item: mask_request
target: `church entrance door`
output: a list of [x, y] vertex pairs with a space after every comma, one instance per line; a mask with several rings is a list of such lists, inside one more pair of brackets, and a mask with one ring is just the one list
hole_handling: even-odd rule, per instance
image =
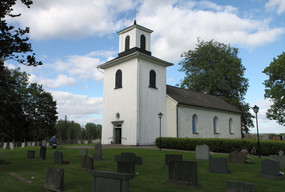
[[119, 124], [115, 125], [114, 130], [115, 139], [114, 143], [117, 144], [121, 144], [121, 125], [117, 125]]

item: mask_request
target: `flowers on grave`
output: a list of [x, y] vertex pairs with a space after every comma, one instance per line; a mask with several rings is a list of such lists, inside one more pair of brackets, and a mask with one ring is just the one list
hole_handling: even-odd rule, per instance
[[249, 164], [253, 164], [256, 162], [254, 160], [250, 155], [247, 149], [242, 149], [241, 152], [243, 152], [246, 156], [246, 158], [245, 163]]
[[63, 164], [72, 164], [68, 161], [63, 161]]
[[279, 172], [279, 175], [282, 176], [284, 175], [284, 172]]
[[251, 154], [255, 154], [256, 152], [256, 150], [254, 146], [252, 150], [251, 149]]
[[281, 149], [279, 152], [279, 155], [283, 155], [284, 153], [283, 149], [282, 151]]

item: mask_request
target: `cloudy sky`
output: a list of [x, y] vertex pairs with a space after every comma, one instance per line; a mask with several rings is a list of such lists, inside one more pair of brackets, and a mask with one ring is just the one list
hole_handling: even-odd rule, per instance
[[[220, 42], [239, 48], [239, 57], [246, 68], [245, 77], [249, 79], [249, 87], [245, 101], [252, 106], [256, 105], [260, 106], [259, 119], [259, 132], [264, 133], [278, 133], [285, 132], [285, 127], [279, 125], [274, 121], [266, 120], [265, 113], [270, 105], [270, 100], [264, 100], [264, 87], [263, 83], [268, 77], [261, 72], [269, 65], [271, 61], [285, 50], [285, 0], [241, 0], [237, 1], [219, 0], [198, 1], [182, 0], [58, 0], [34, 0], [34, 4], [28, 9], [19, 2], [14, 7], [14, 13], [22, 13], [20, 18], [6, 18], [10, 24], [30, 27], [30, 41], [38, 59], [45, 63], [38, 67], [27, 67], [8, 60], [5, 64], [10, 68], [21, 67], [21, 70], [30, 73], [30, 82], [42, 84], [45, 90], [51, 92], [57, 103], [59, 119], [63, 119], [66, 114], [67, 118], [83, 125], [89, 121], [97, 124], [102, 122], [103, 97], [103, 80], [104, 76], [96, 67], [117, 56], [118, 52], [118, 37], [117, 32], [133, 24], [135, 9], [137, 13], [136, 18], [138, 24], [153, 30], [151, 47], [152, 55], [175, 64], [167, 69], [167, 83], [175, 86], [185, 75], [178, 71], [179, 67], [177, 63], [181, 60], [180, 56], [182, 52], [194, 49], [198, 37], [206, 41], [213, 39]], [[256, 134], [256, 127], [250, 130]]]

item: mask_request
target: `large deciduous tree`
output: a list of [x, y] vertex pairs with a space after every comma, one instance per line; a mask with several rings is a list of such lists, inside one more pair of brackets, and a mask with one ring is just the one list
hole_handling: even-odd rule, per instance
[[[35, 66], [42, 65], [42, 62], [37, 62], [35, 56], [35, 52], [30, 55], [25, 55], [34, 51], [31, 49], [31, 45], [32, 44], [28, 43], [29, 39], [27, 35], [30, 29], [27, 27], [23, 29], [19, 28], [15, 28], [14, 26], [8, 25], [5, 19], [7, 17], [18, 17], [22, 14], [12, 14], [13, 9], [12, 7], [16, 4], [16, 0], [1, 0], [0, 19], [1, 24], [0, 27], [0, 70], [3, 70], [4, 60], [14, 59], [18, 62], [28, 66]], [[31, 0], [21, 0], [21, 2], [29, 8], [33, 1]]]
[[20, 68], [12, 70], [7, 68], [7, 67], [0, 71], [0, 124], [1, 131], [0, 134], [0, 138], [7, 139], [25, 140], [42, 139], [51, 136], [57, 131], [54, 128], [57, 118], [56, 105], [56, 101], [54, 101], [50, 93], [44, 91], [42, 86], [28, 82], [28, 74], [25, 72], [19, 72]]
[[243, 112], [242, 117], [242, 133], [248, 133], [250, 127], [253, 127], [252, 118], [253, 117], [249, 111], [250, 107], [249, 104], [244, 102], [244, 97], [247, 91], [248, 86], [248, 80], [244, 76], [245, 67], [241, 64], [241, 59], [237, 57], [238, 49], [222, 43], [212, 40], [206, 42], [198, 38], [198, 43], [195, 49], [181, 54], [183, 58], [178, 64], [182, 67], [178, 70], [181, 72], [185, 72], [185, 77], [178, 86], [182, 88], [188, 89], [217, 96]]
[[285, 127], [285, 54], [283, 51], [283, 53], [279, 55], [277, 59], [273, 57], [273, 60], [268, 67], [265, 68], [263, 72], [264, 73], [269, 76], [269, 79], [264, 81], [265, 88], [265, 92], [264, 96], [265, 98], [269, 98], [273, 103], [268, 110], [266, 114], [268, 119], [272, 120], [276, 120], [280, 125], [284, 125]]

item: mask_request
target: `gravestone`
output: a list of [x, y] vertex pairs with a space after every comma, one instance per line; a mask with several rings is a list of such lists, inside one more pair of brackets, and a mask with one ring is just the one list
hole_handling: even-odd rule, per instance
[[35, 151], [33, 150], [28, 150], [27, 153], [27, 158], [30, 159], [34, 159], [35, 157]]
[[263, 135], [262, 138], [262, 140], [269, 140], [269, 135]]
[[88, 144], [88, 140], [84, 140], [84, 144]]
[[210, 157], [209, 152], [209, 146], [208, 146], [204, 144], [205, 145], [196, 146], [196, 150], [195, 148], [196, 154], [196, 160], [204, 160], [208, 161]]
[[14, 149], [14, 144], [15, 143], [11, 142], [9, 144], [10, 149]]
[[40, 146], [40, 142], [36, 141], [38, 142], [35, 142], [35, 146]]
[[271, 160], [275, 160], [275, 161], [279, 162], [280, 169], [281, 168], [285, 168], [285, 155], [269, 155], [269, 159]]
[[3, 145], [3, 149], [6, 149], [7, 147], [7, 143], [4, 143]]
[[94, 146], [94, 160], [102, 160], [103, 159], [102, 152], [102, 144], [100, 143], [96, 144]]
[[182, 155], [177, 155], [165, 154], [165, 164], [164, 168], [167, 169], [169, 168], [169, 165], [170, 161], [182, 161]]
[[225, 174], [229, 173], [228, 167], [227, 164], [227, 159], [225, 158], [210, 158], [209, 161], [209, 172], [212, 173], [216, 173]]
[[279, 162], [272, 160], [261, 160], [261, 174], [259, 176], [260, 178], [264, 178], [274, 180], [282, 180], [283, 178], [283, 176], [279, 174]]
[[137, 165], [142, 165], [142, 158], [140, 156], [136, 156], [134, 153], [130, 153], [122, 152], [121, 155], [115, 155], [115, 162], [123, 161], [124, 162], [134, 162], [136, 166]]
[[22, 143], [21, 146], [23, 149], [25, 147], [25, 143]]
[[88, 149], [86, 148], [80, 148], [79, 157], [81, 157], [88, 154]]
[[30, 147], [31, 146], [31, 142], [27, 142], [27, 147]]
[[167, 184], [179, 187], [184, 187], [198, 189], [202, 186], [198, 183], [198, 177], [197, 162], [189, 161], [170, 161], [169, 164], [169, 178], [166, 182]]
[[229, 155], [229, 162], [232, 163], [240, 163], [244, 164], [246, 159], [246, 155], [242, 152], [231, 152]]
[[117, 173], [98, 171], [90, 171], [89, 174], [92, 175], [92, 192], [129, 192], [129, 180], [134, 178], [133, 177], [133, 176], [129, 174], [121, 173]]
[[88, 154], [81, 157], [81, 169], [89, 170], [93, 170], [94, 159], [93, 158], [91, 155]]
[[40, 152], [39, 160], [45, 160], [46, 158], [46, 147], [42, 146], [41, 145]]
[[58, 168], [49, 167], [47, 168], [46, 169], [46, 175], [45, 182], [45, 186], [42, 187], [46, 189], [48, 190], [62, 192], [64, 191], [63, 186], [64, 188], [64, 169]]
[[35, 146], [35, 142], [32, 142], [32, 146]]
[[46, 146], [49, 146], [49, 143], [46, 143]]
[[78, 144], [81, 144], [81, 140], [78, 140]]
[[227, 188], [227, 192], [255, 192], [255, 184], [251, 183], [240, 182], [236, 181], [227, 180], [226, 183]]
[[134, 178], [135, 176], [135, 163], [133, 162], [132, 162], [121, 161], [117, 162], [117, 172], [120, 173], [124, 173], [131, 174]]
[[46, 146], [46, 140], [43, 140], [42, 142], [42, 146]]
[[54, 154], [54, 163], [59, 164], [63, 164], [63, 155], [61, 151], [56, 151]]

